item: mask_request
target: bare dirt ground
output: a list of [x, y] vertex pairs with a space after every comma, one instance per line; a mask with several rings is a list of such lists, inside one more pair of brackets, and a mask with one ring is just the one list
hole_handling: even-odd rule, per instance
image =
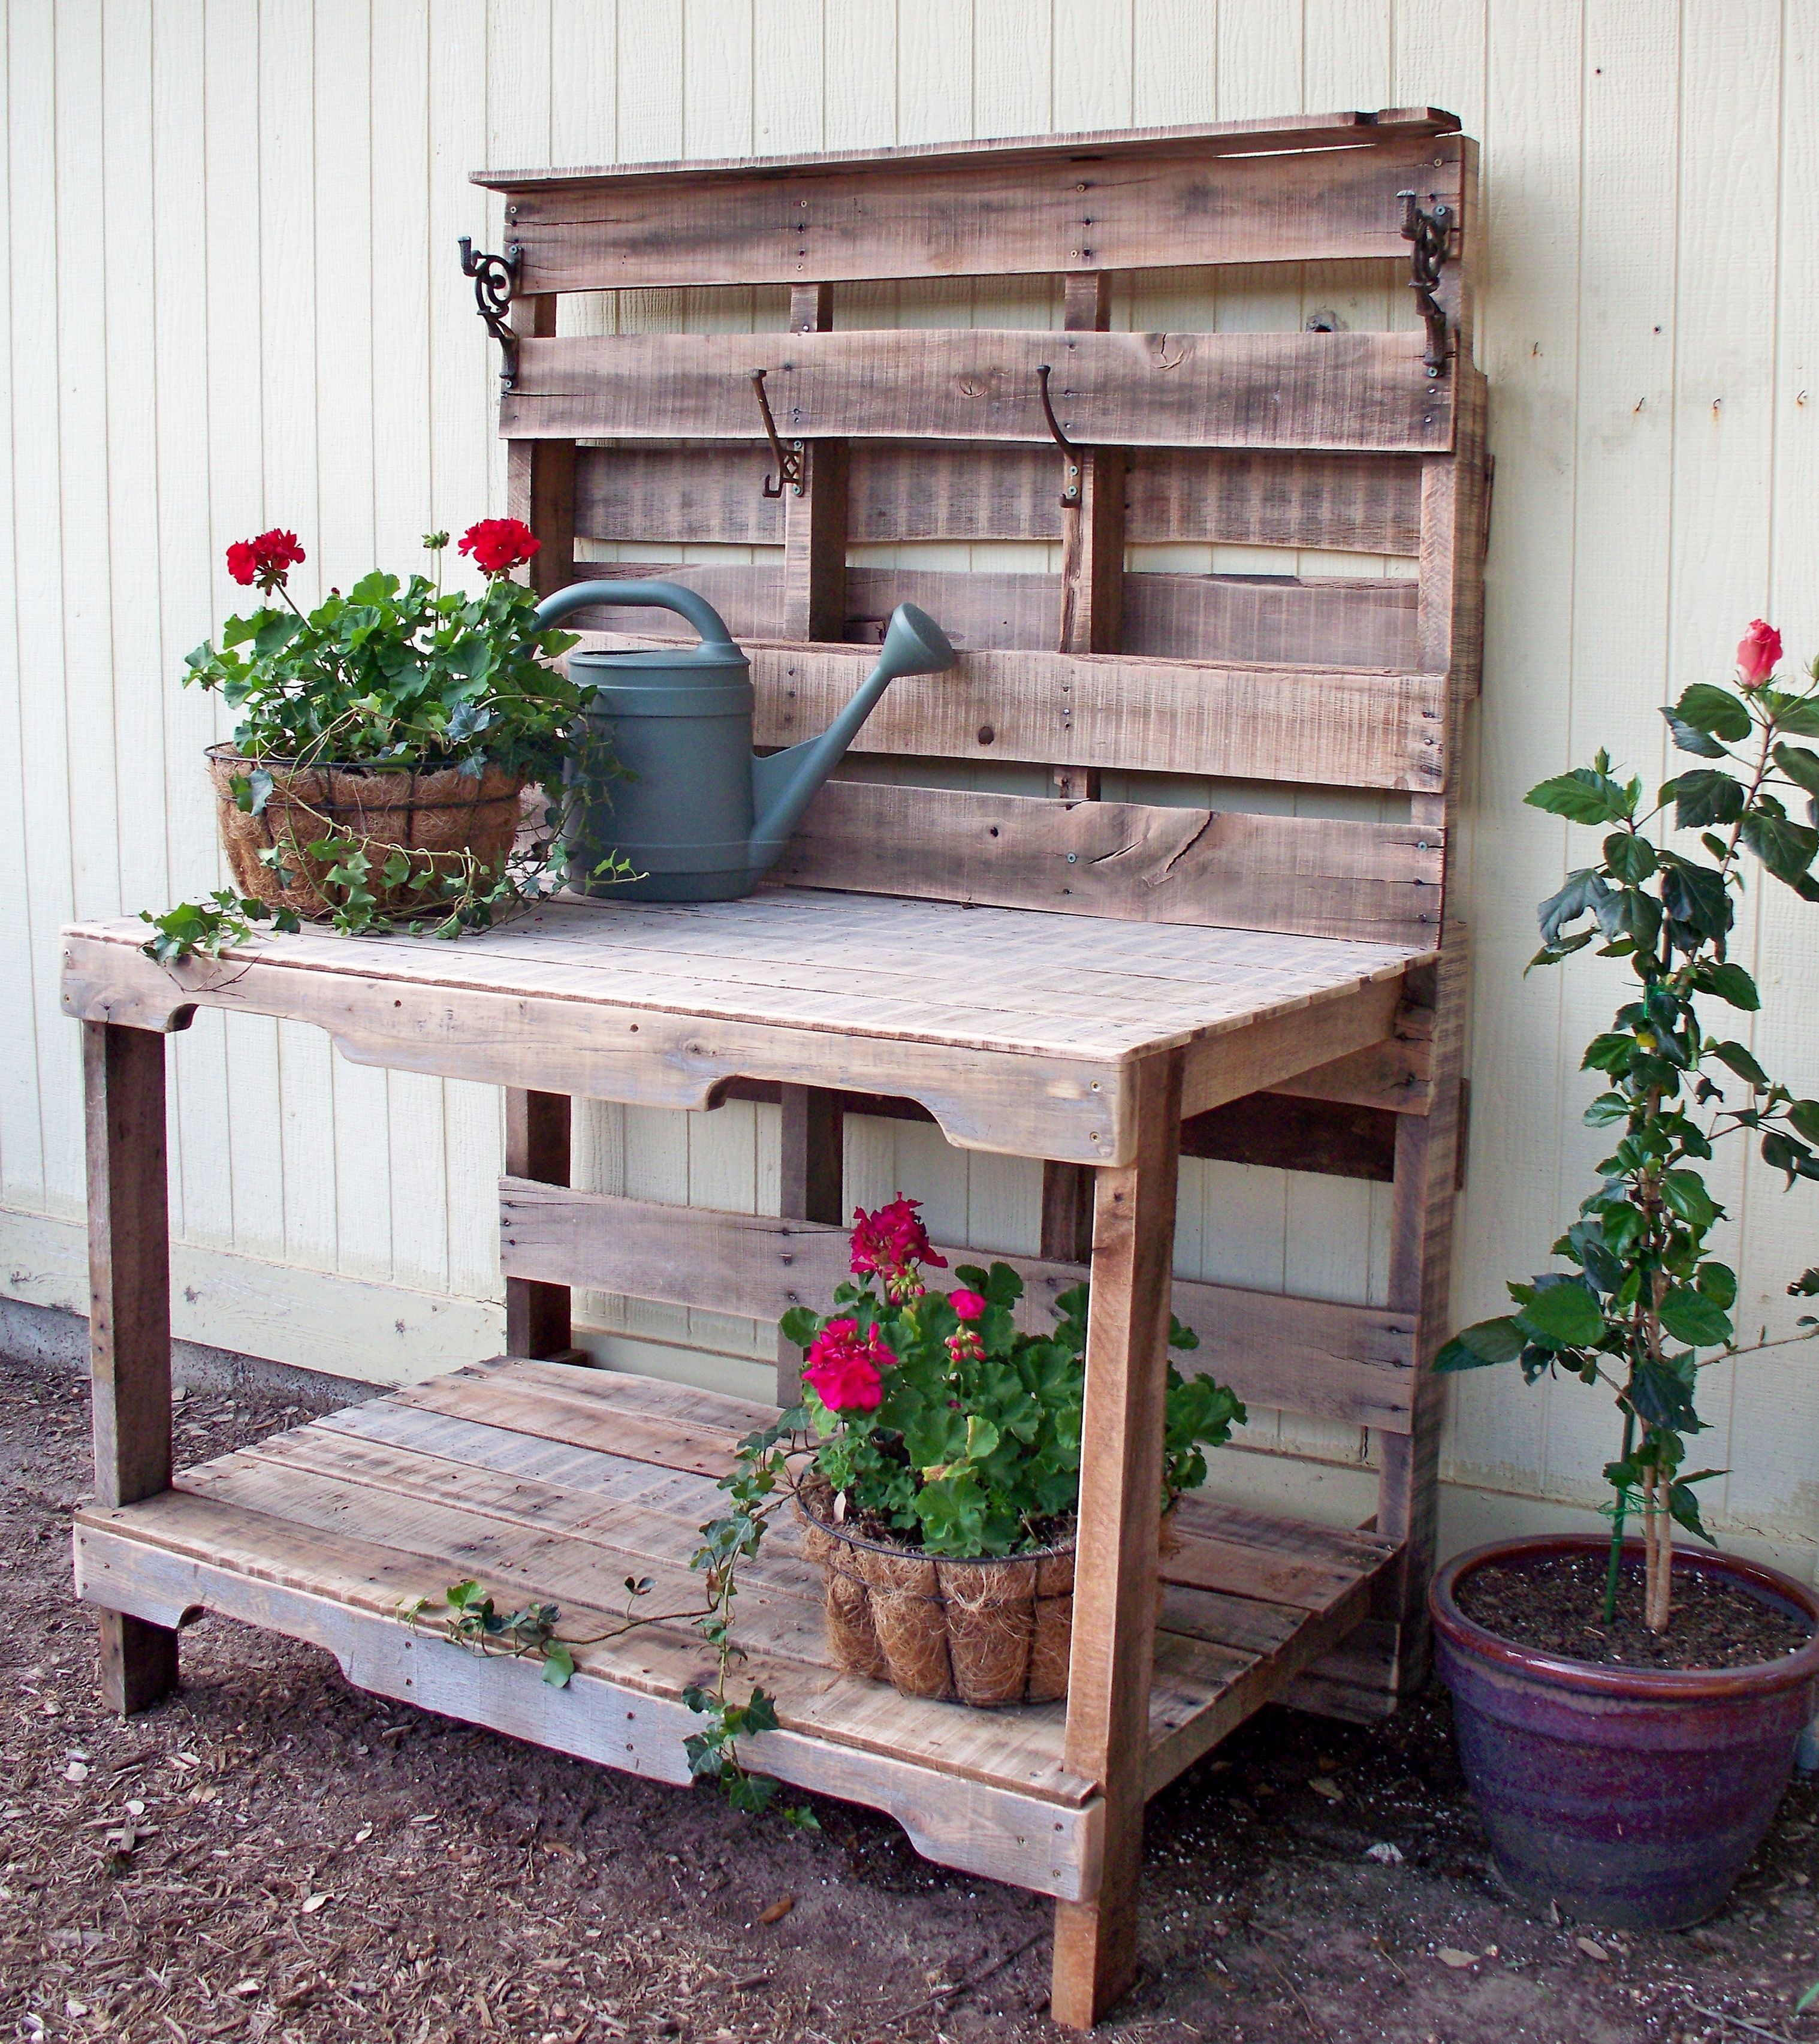
[[[211, 1619], [185, 1634], [182, 1693], [125, 1724], [94, 1702], [90, 1622], [70, 1594], [67, 1518], [87, 1482], [86, 1390], [55, 1367], [0, 1363], [0, 2034], [39, 2038], [440, 2041], [657, 2039], [1059, 2042], [1045, 2015], [1050, 1909], [1033, 1897], [925, 1865], [886, 1819], [821, 1802], [818, 1835], [735, 1818], [711, 1792], [650, 1785], [355, 1692], [322, 1653]], [[1344, 2044], [1632, 2044], [1632, 2040], [1819, 2041], [1819, 2016], [1797, 2017], [1793, 2004], [1818, 1971], [1813, 1894], [1819, 1788], [1797, 1781], [1766, 1846], [1724, 1914], [1696, 1932], [1667, 1937], [1604, 1937], [1512, 1906], [1497, 1891], [1456, 1763], [1444, 1695], [1372, 1731], [1278, 1711], [1266, 1713], [1152, 1805], [1144, 1885], [1142, 1978], [1102, 2037]], [[281, 1396], [196, 1392], [180, 1410], [181, 1459], [196, 1460], [297, 1422]]]

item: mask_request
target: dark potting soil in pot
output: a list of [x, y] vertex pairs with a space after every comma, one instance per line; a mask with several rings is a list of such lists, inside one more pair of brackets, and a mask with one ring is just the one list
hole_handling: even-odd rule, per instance
[[1799, 1649], [1811, 1635], [1796, 1616], [1764, 1604], [1721, 1578], [1683, 1567], [1674, 1570], [1671, 1621], [1665, 1635], [1651, 1634], [1642, 1621], [1644, 1577], [1641, 1566], [1625, 1566], [1621, 1574], [1617, 1618], [1608, 1627], [1602, 1622], [1606, 1561], [1601, 1554], [1564, 1555], [1511, 1570], [1488, 1565], [1462, 1577], [1454, 1593], [1458, 1607], [1468, 1619], [1502, 1639], [1543, 1652], [1592, 1663], [1674, 1670], [1731, 1669], [1771, 1662]]

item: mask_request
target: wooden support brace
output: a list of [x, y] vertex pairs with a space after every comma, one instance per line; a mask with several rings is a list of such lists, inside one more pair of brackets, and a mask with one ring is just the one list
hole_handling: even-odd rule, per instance
[[1146, 1786], [1147, 1731], [1158, 1594], [1158, 1529], [1169, 1308], [1182, 1096], [1182, 1062], [1172, 1052], [1148, 1060], [1137, 1078], [1137, 1155], [1130, 1166], [1099, 1170], [1095, 1205], [1075, 1593], [1065, 1753], [1068, 1769], [1100, 1784], [1105, 1805], [1104, 1858], [1099, 1894], [1090, 1900], [1057, 1903], [1051, 1998], [1053, 2019], [1065, 2027], [1088, 2029], [1130, 1986], [1136, 1966], [1137, 1901]]
[[[167, 1167], [165, 1040], [161, 1034], [98, 1021], [83, 1024], [90, 1243], [92, 1410], [96, 1502], [104, 1508], [135, 1502], [168, 1489], [171, 1473], [170, 1300]], [[145, 1708], [175, 1687], [178, 1673], [176, 1632], [105, 1609], [99, 1612], [100, 1685], [104, 1705], [123, 1716]]]
[[[516, 440], [508, 444], [508, 513], [530, 527], [541, 544], [528, 570], [529, 584], [542, 600], [575, 579], [576, 446], [573, 439], [535, 442]], [[550, 337], [556, 333], [556, 296], [545, 293], [514, 300], [510, 313], [514, 330], [528, 337]]]
[[[570, 1182], [570, 1100], [566, 1095], [508, 1088], [505, 1093], [507, 1174], [565, 1187]], [[571, 1292], [566, 1285], [508, 1278], [506, 1283], [507, 1353], [519, 1357], [563, 1360], [571, 1356]]]
[[[789, 487], [784, 493], [784, 542], [781, 634], [786, 640], [841, 640], [845, 637], [849, 460], [846, 440], [819, 438], [804, 445], [801, 492]], [[825, 332], [833, 326], [832, 289], [827, 284], [811, 284], [792, 289], [789, 324], [792, 332]]]
[[[831, 1089], [786, 1085], [779, 1088], [781, 1114], [780, 1214], [784, 1219], [810, 1220], [836, 1226], [843, 1220], [843, 1108], [841, 1094]], [[800, 1400], [802, 1351], [778, 1335], [776, 1403], [785, 1409]]]

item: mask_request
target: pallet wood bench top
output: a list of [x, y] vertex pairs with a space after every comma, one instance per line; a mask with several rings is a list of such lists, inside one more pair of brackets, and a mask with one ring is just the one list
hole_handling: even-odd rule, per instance
[[1425, 955], [1408, 947], [1213, 927], [1100, 920], [1088, 947], [1070, 915], [781, 887], [739, 901], [676, 907], [560, 900], [459, 944], [397, 936], [355, 942], [310, 930], [167, 970], [143, 955], [144, 924], [126, 920], [74, 926], [64, 933], [64, 1010], [84, 1020], [169, 1029], [201, 1005], [318, 1023], [355, 1060], [643, 1104], [704, 1108], [733, 1077], [876, 1087], [922, 1100], [956, 1143], [1031, 1155], [1116, 1165], [1132, 1154], [1130, 1088], [1137, 1066], [1160, 1051], [1184, 1052], [1187, 1112], [1198, 1112], [1360, 1051], [1389, 1036], [1406, 971]]
[[[555, 1600], [574, 1635], [606, 1631], [627, 1610], [626, 1577], [652, 1579], [647, 1608], [684, 1615], [700, 1602], [689, 1563], [741, 1435], [774, 1417], [774, 1408], [626, 1374], [504, 1359], [452, 1372], [177, 1473], [172, 1489], [136, 1504], [77, 1514], [79, 1587], [107, 1608], [170, 1627], [198, 1607], [249, 1619], [330, 1648], [361, 1684], [669, 1781], [682, 1780], [683, 1686], [711, 1677], [712, 1654], [685, 1622], [655, 1624], [575, 1650], [578, 1675], [564, 1692], [409, 1629], [398, 1606], [471, 1576], [504, 1599]], [[987, 1712], [909, 1699], [831, 1667], [823, 1642], [819, 1581], [787, 1510], [777, 1519], [739, 1600], [746, 1673], [777, 1696], [783, 1734], [751, 1742], [752, 1762], [798, 1785], [875, 1804], [903, 1819], [928, 1857], [1058, 1895], [1086, 1892], [1099, 1831], [1097, 1792], [1065, 1765], [1062, 1705]], [[1165, 1586], [1151, 1696], [1149, 1787], [1153, 1794], [1357, 1623], [1392, 1543], [1187, 1499], [1162, 1567]]]

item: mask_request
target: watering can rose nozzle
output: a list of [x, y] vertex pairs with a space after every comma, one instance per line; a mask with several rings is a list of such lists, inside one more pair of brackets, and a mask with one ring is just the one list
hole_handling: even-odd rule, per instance
[[673, 582], [597, 581], [574, 584], [539, 604], [534, 615], [539, 630], [583, 608], [638, 605], [667, 609], [687, 619], [700, 635], [700, 644], [571, 654], [570, 667], [596, 689], [589, 719], [605, 728], [625, 777], [588, 810], [569, 851], [570, 886], [593, 892], [590, 878], [615, 853], [640, 875], [608, 890], [620, 899], [681, 902], [729, 899], [749, 893], [780, 856], [791, 832], [892, 679], [950, 670], [957, 656], [942, 628], [915, 605], [902, 604], [892, 613], [873, 671], [823, 733], [763, 759], [753, 753], [753, 697], [747, 663], [715, 609], [699, 594]]

